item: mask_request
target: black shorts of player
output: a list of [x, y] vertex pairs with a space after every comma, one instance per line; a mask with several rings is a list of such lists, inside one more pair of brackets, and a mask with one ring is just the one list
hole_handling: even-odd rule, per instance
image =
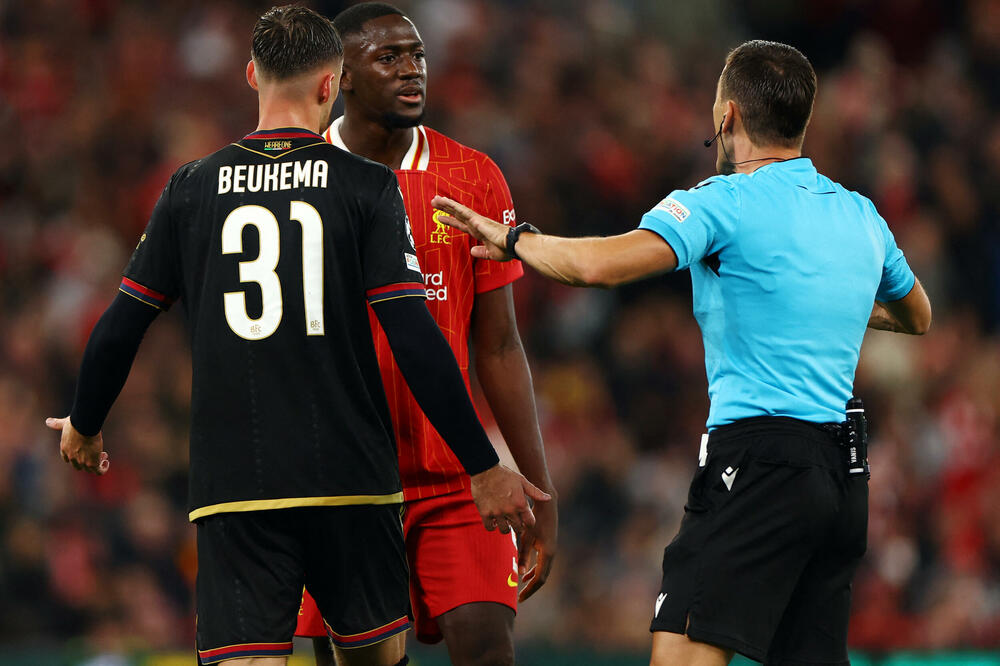
[[650, 630], [687, 634], [690, 639], [733, 650], [765, 664], [848, 664], [847, 634], [852, 578], [866, 548], [868, 488], [865, 475], [848, 476], [844, 448], [820, 426], [784, 417], [751, 418], [715, 429], [709, 436], [706, 463], [695, 472], [679, 533], [664, 551], [662, 584]]
[[290, 655], [304, 585], [308, 587], [330, 629], [348, 641], [342, 647], [364, 647], [384, 640], [409, 628], [408, 572], [398, 504], [299, 508], [215, 514], [196, 521], [199, 568], [196, 585], [198, 654], [201, 665], [236, 658]]

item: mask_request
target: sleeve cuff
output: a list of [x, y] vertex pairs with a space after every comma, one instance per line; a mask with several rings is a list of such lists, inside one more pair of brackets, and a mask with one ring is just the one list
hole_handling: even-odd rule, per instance
[[638, 228], [650, 231], [661, 237], [671, 248], [677, 257], [678, 263], [675, 270], [680, 270], [689, 267], [689, 260], [687, 247], [682, 237], [670, 225], [665, 223], [648, 213], [642, 217], [642, 219]]
[[479, 294], [491, 291], [511, 284], [522, 277], [524, 273], [522, 262], [517, 260], [512, 260], [508, 264], [504, 264], [502, 270], [484, 275], [475, 279], [475, 294]]

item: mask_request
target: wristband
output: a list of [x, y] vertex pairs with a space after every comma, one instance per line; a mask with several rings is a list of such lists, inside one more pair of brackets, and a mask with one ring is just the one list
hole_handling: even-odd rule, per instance
[[525, 232], [539, 234], [539, 229], [529, 223], [522, 223], [510, 229], [506, 237], [506, 252], [509, 257], [520, 260], [515, 250], [515, 246], [521, 234]]

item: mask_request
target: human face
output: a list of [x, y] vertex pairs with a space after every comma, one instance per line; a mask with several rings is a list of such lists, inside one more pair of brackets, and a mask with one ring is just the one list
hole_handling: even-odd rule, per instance
[[345, 94], [345, 99], [355, 103], [365, 115], [375, 119], [388, 129], [405, 128], [419, 125], [424, 115], [426, 76], [424, 45], [413, 23], [407, 18], [397, 15], [389, 15], [367, 21], [362, 32], [351, 36], [345, 44], [345, 65], [341, 87]]

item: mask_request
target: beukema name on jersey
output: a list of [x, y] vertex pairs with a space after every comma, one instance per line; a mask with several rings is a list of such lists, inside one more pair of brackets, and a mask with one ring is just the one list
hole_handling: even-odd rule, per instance
[[218, 176], [218, 194], [253, 192], [266, 192], [297, 189], [304, 187], [327, 188], [329, 165], [325, 160], [306, 160], [264, 164], [245, 164], [219, 167]]

